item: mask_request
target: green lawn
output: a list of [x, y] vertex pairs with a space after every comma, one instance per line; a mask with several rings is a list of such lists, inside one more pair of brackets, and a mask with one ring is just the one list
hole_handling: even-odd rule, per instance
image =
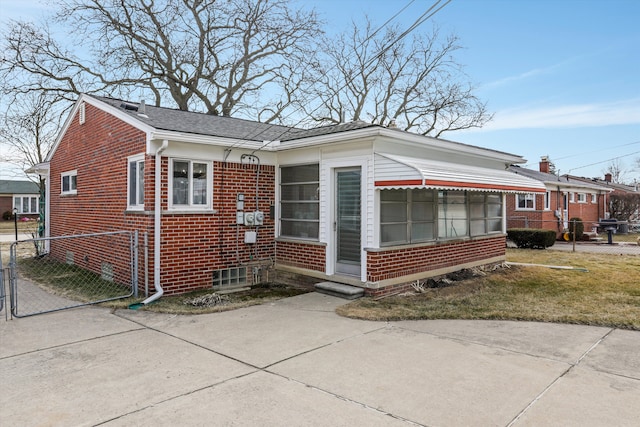
[[350, 317], [371, 320], [437, 319], [486, 319], [519, 320], [596, 325], [640, 330], [640, 256], [626, 256], [559, 252], [551, 250], [534, 250], [508, 249], [507, 261], [551, 265], [571, 266], [589, 270], [560, 270], [541, 267], [514, 267], [501, 269], [486, 276], [465, 280], [448, 287], [436, 289], [428, 289], [424, 292], [411, 295], [395, 296], [376, 300], [365, 298], [338, 308], [338, 314]]

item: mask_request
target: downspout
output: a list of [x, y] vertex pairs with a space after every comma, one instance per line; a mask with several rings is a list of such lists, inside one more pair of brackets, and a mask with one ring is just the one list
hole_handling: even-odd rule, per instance
[[162, 144], [155, 153], [155, 196], [154, 219], [154, 287], [156, 292], [151, 296], [144, 300], [141, 304], [146, 305], [160, 298], [164, 292], [161, 286], [160, 277], [160, 259], [161, 237], [161, 154], [168, 146], [168, 140], [164, 139]]

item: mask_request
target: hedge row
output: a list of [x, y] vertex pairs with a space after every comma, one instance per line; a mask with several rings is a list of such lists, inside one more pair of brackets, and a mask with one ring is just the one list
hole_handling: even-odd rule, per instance
[[538, 229], [515, 228], [507, 230], [507, 237], [516, 244], [518, 248], [536, 248], [543, 249], [554, 245], [556, 238], [556, 232], [552, 230]]

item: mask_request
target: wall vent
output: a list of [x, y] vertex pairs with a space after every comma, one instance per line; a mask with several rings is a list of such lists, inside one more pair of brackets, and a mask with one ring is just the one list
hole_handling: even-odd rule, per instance
[[79, 107], [78, 116], [79, 120], [79, 124], [81, 125], [85, 123], [85, 103], [82, 103]]

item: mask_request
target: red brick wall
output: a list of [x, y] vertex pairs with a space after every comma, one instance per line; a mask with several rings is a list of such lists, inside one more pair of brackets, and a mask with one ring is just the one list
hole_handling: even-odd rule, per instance
[[[212, 286], [212, 271], [255, 262], [271, 263], [275, 257], [274, 222], [269, 216], [270, 207], [275, 201], [275, 167], [261, 165], [258, 204], [256, 209], [256, 165], [213, 162], [213, 206], [217, 213], [173, 213], [167, 211], [168, 193], [168, 158], [162, 158], [162, 193], [161, 284], [167, 295]], [[136, 230], [149, 233], [149, 285], [153, 291], [154, 249], [154, 156], [145, 156], [145, 212], [127, 212], [127, 157], [145, 152], [145, 134], [105, 112], [86, 104], [86, 122], [82, 125], [74, 118], [51, 159], [51, 235], [55, 236], [125, 230]], [[258, 229], [257, 245], [244, 244], [244, 232], [255, 228], [236, 226], [236, 196], [240, 191], [245, 195], [245, 213], [260, 210], [265, 213], [265, 224]], [[77, 195], [62, 195], [60, 173], [77, 169]], [[83, 247], [77, 240], [73, 250], [79, 254], [99, 249], [107, 254], [110, 248]], [[140, 251], [139, 285], [143, 288], [145, 279]], [[64, 261], [66, 249], [61, 247], [54, 252]]]
[[433, 245], [403, 248], [384, 251], [373, 251], [367, 252], [367, 281], [374, 282], [406, 276], [477, 261], [488, 259], [505, 255], [506, 239], [504, 235], [476, 240], [455, 241], [449, 243], [445, 242]]
[[297, 267], [316, 271], [325, 272], [326, 247], [324, 245], [310, 244], [302, 242], [282, 241], [276, 242], [277, 248], [277, 262], [282, 265]]
[[[564, 209], [563, 192], [551, 191], [550, 210], [544, 210], [544, 194], [536, 195], [535, 210], [516, 210], [515, 195], [508, 193], [506, 206], [507, 212], [507, 228], [539, 228], [548, 229], [556, 231], [559, 238], [564, 229], [563, 223], [555, 215], [555, 211]], [[585, 231], [591, 231], [592, 224], [598, 221], [599, 218], [603, 216], [602, 207], [602, 195], [597, 195], [597, 203], [591, 203], [591, 193], [586, 193], [586, 203], [577, 203], [577, 194], [574, 194], [574, 202], [569, 202], [568, 212], [568, 216], [567, 220], [574, 217], [578, 217], [582, 219], [585, 227]]]
[[[232, 163], [214, 162], [213, 171], [214, 182], [213, 189], [213, 208], [218, 212], [214, 214], [173, 214], [165, 211], [162, 218], [161, 283], [166, 295], [175, 294], [194, 289], [212, 287], [212, 273], [216, 270], [250, 264], [271, 265], [275, 256], [274, 229], [274, 220], [269, 217], [270, 206], [274, 203], [275, 193], [275, 167], [266, 165], [260, 166], [258, 209], [256, 209], [256, 165], [251, 166]], [[264, 225], [258, 228], [257, 244], [244, 244], [245, 232], [257, 230], [243, 225], [236, 226], [236, 197], [239, 192], [245, 195], [244, 212], [252, 212], [259, 210], [265, 213]], [[166, 168], [167, 159], [163, 159], [163, 168]], [[166, 196], [162, 202], [166, 207]], [[248, 270], [248, 280], [252, 276]], [[162, 181], [166, 181], [166, 172]], [[166, 189], [166, 182], [162, 185]]]
[[[86, 103], [85, 107], [86, 119], [83, 125], [79, 124], [77, 117], [73, 118], [65, 134], [61, 140], [50, 162], [50, 236], [57, 236], [131, 230], [148, 231], [152, 226], [152, 218], [148, 216], [131, 216], [126, 213], [127, 201], [127, 156], [143, 153], [145, 149], [145, 137], [144, 133], [104, 112]], [[64, 260], [66, 251], [72, 248], [76, 264], [83, 266], [78, 259], [90, 261], [86, 267], [99, 273], [99, 266], [91, 261], [98, 258], [98, 253], [108, 254], [115, 250], [107, 243], [96, 243], [96, 239], [78, 239], [71, 243], [59, 241], [52, 241], [52, 253]], [[77, 195], [61, 195], [61, 173], [77, 169]], [[146, 188], [145, 193], [146, 201], [150, 201], [149, 195], [151, 191], [151, 168], [146, 168], [145, 177]], [[114, 269], [127, 271], [130, 266], [123, 264], [123, 259], [119, 257]], [[144, 284], [144, 268], [139, 268], [140, 283]]]

